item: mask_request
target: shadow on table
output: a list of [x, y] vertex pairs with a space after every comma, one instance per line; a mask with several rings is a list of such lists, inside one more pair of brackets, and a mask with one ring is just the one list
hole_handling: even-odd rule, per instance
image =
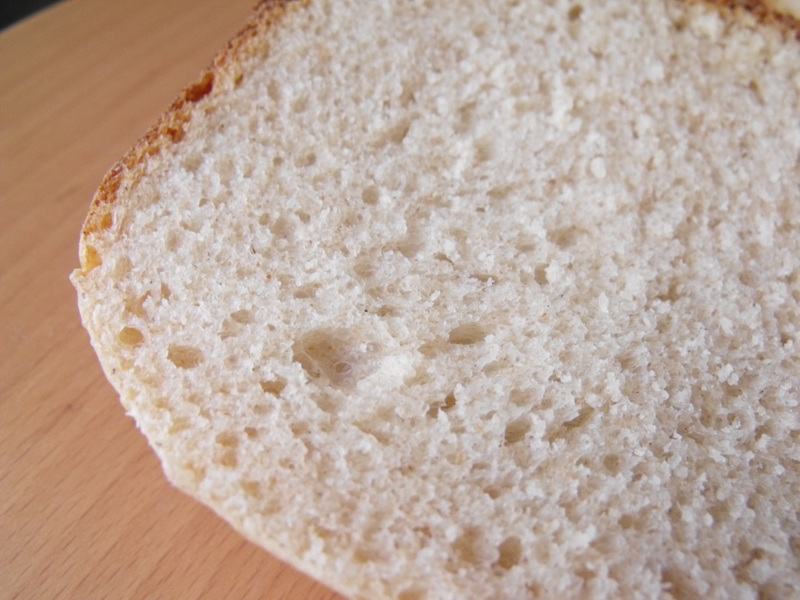
[[7, 0], [4, 2], [0, 2], [0, 29], [4, 29], [24, 18], [52, 4], [56, 4], [56, 0]]

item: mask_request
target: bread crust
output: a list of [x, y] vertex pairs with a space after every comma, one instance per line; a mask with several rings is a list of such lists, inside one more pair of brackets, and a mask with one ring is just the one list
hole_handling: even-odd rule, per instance
[[109, 229], [113, 225], [112, 206], [117, 200], [119, 190], [127, 185], [132, 185], [142, 173], [146, 159], [157, 154], [166, 146], [180, 142], [185, 134], [187, 124], [191, 118], [192, 106], [203, 98], [219, 93], [219, 84], [226, 79], [236, 86], [242, 79], [238, 68], [241, 57], [258, 51], [254, 44], [263, 38], [263, 34], [276, 25], [290, 11], [308, 4], [311, 0], [259, 0], [255, 7], [249, 20], [217, 55], [209, 67], [202, 71], [197, 80], [186, 87], [170, 106], [134, 145], [108, 170], [94, 195], [82, 228], [79, 251], [80, 270], [84, 275], [102, 263], [102, 259], [90, 243], [90, 238], [95, 234]]
[[800, 40], [800, 15], [793, 15], [782, 12], [777, 8], [775, 0], [692, 0], [702, 2], [732, 12], [735, 16], [738, 11], [745, 11], [755, 16], [759, 22], [776, 27]]

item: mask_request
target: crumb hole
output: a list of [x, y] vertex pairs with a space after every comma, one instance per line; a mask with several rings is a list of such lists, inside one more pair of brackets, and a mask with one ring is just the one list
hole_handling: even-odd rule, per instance
[[202, 226], [202, 222], [198, 221], [189, 221], [184, 219], [180, 221], [180, 225], [183, 229], [192, 233], [197, 233], [201, 230]]
[[373, 205], [377, 204], [379, 197], [379, 191], [377, 187], [372, 185], [363, 189], [361, 194], [361, 198], [364, 203], [369, 205]]
[[391, 440], [389, 436], [385, 432], [381, 430], [380, 426], [376, 423], [363, 422], [355, 424], [362, 432], [375, 438], [380, 444], [385, 445], [390, 444]]
[[595, 410], [590, 407], [586, 407], [580, 412], [578, 416], [571, 420], [564, 423], [563, 426], [569, 429], [574, 429], [583, 426], [590, 419]]
[[793, 555], [796, 559], [800, 559], [800, 536], [791, 536], [789, 541], [791, 550]]
[[545, 437], [546, 441], [553, 443], [557, 439], [568, 435], [571, 431], [580, 427], [586, 423], [591, 417], [594, 411], [594, 409], [587, 407], [579, 413], [579, 415], [573, 419], [562, 423], [561, 427], [558, 427], [548, 433]]
[[257, 438], [258, 434], [257, 430], [255, 428], [251, 427], [245, 427], [243, 431], [244, 431], [245, 435], [250, 439], [254, 439]]
[[224, 432], [219, 434], [215, 437], [215, 442], [221, 446], [228, 447], [237, 447], [239, 442], [238, 437], [234, 433], [228, 432]]
[[540, 264], [535, 267], [534, 274], [534, 279], [536, 283], [543, 286], [547, 284], [548, 280], [546, 271], [547, 265]]
[[333, 385], [339, 387], [350, 387], [374, 370], [374, 355], [378, 349], [376, 345], [365, 343], [350, 331], [339, 329], [320, 329], [308, 332], [299, 338], [293, 346], [294, 361], [300, 363], [311, 380], [324, 376]]
[[140, 345], [144, 342], [144, 337], [140, 330], [130, 327], [125, 327], [118, 333], [118, 339], [123, 345], [135, 347]]
[[100, 217], [99, 222], [97, 225], [97, 230], [105, 230], [110, 229], [113, 224], [113, 218], [112, 214], [110, 210], [106, 210]]
[[276, 379], [272, 380], [265, 380], [260, 382], [260, 386], [264, 392], [269, 393], [275, 396], [279, 396], [286, 386], [287, 382], [285, 378], [281, 377], [277, 377]]
[[532, 394], [530, 390], [515, 388], [509, 393], [509, 398], [512, 403], [517, 406], [528, 406], [532, 404]]
[[462, 134], [470, 130], [474, 124], [476, 108], [477, 108], [477, 102], [472, 101], [467, 103], [466, 103], [459, 107], [457, 112], [458, 120], [454, 128], [456, 133]]
[[272, 406], [268, 404], [263, 404], [259, 403], [252, 406], [252, 410], [255, 414], [263, 416], [267, 414], [272, 411]]
[[718, 502], [709, 507], [709, 512], [714, 520], [715, 523], [723, 523], [729, 520], [730, 512], [728, 504], [724, 502]]
[[248, 324], [253, 322], [253, 316], [252, 312], [248, 310], [243, 309], [234, 312], [230, 314], [231, 319], [236, 322], [242, 324]]
[[443, 253], [439, 252], [434, 254], [434, 259], [450, 263], [451, 265], [454, 264], [452, 260]]
[[146, 299], [150, 296], [150, 292], [146, 292], [145, 294], [137, 298], [130, 300], [125, 303], [125, 310], [130, 313], [137, 316], [142, 317], [146, 317], [146, 312], [143, 305]]
[[581, 5], [572, 5], [568, 11], [567, 15], [569, 20], [572, 21], [579, 19], [584, 9]]
[[267, 94], [273, 102], [278, 103], [282, 96], [282, 92], [280, 83], [276, 80], [270, 80], [267, 85]]
[[317, 157], [314, 152], [310, 152], [298, 158], [295, 163], [297, 167], [310, 167], [314, 165], [317, 161]]
[[407, 590], [403, 590], [398, 596], [398, 600], [425, 600], [425, 592], [421, 590], [415, 589], [409, 589]]
[[219, 465], [230, 468], [234, 468], [238, 466], [238, 461], [235, 450], [231, 448], [224, 451], [221, 455], [218, 461]]
[[294, 298], [301, 299], [306, 299], [314, 297], [320, 287], [318, 284], [311, 284], [302, 286], [296, 290], [293, 294]]
[[487, 196], [493, 200], [502, 200], [506, 199], [509, 195], [511, 190], [511, 186], [505, 185], [502, 185], [493, 187], [487, 192]]
[[290, 220], [283, 216], [281, 216], [269, 226], [271, 233], [277, 237], [288, 238], [292, 235], [294, 228]]
[[202, 154], [198, 152], [192, 152], [185, 157], [182, 162], [182, 166], [186, 171], [193, 172], [197, 171], [202, 163]]
[[452, 549], [457, 559], [471, 565], [480, 565], [487, 562], [491, 562], [494, 551], [490, 550], [479, 529], [475, 528], [469, 528], [453, 542]]
[[486, 162], [492, 159], [494, 155], [494, 148], [491, 138], [485, 137], [476, 141], [474, 145], [474, 157], [477, 162]]
[[676, 600], [693, 600], [701, 597], [690, 584], [691, 578], [677, 569], [667, 568], [662, 571], [661, 577], [665, 590]]
[[490, 498], [494, 499], [498, 498], [501, 494], [501, 490], [497, 487], [493, 486], [489, 486], [491, 487], [487, 487], [484, 491]]
[[182, 235], [180, 231], [175, 228], [167, 233], [165, 243], [165, 247], [167, 251], [173, 252], [179, 249], [181, 245], [182, 239]]
[[362, 212], [357, 210], [349, 212], [342, 220], [343, 224], [348, 227], [352, 227], [360, 225], [364, 220], [364, 216]]
[[455, 328], [450, 332], [448, 340], [450, 343], [460, 345], [470, 345], [478, 343], [484, 340], [487, 334], [485, 330], [481, 326], [476, 323], [461, 324]]
[[772, 436], [772, 428], [770, 422], [762, 425], [757, 426], [755, 430], [755, 440], [757, 441], [764, 436]]
[[506, 444], [513, 444], [521, 441], [531, 428], [531, 423], [527, 417], [521, 417], [507, 424], [505, 431], [505, 440]]
[[418, 254], [424, 245], [422, 238], [417, 235], [412, 234], [396, 243], [393, 247], [407, 258], [412, 258]]
[[222, 321], [219, 333], [221, 339], [226, 339], [238, 335], [241, 329], [241, 325], [232, 319], [227, 318]]
[[374, 265], [371, 260], [365, 258], [359, 260], [355, 265], [353, 269], [354, 273], [359, 277], [363, 279], [369, 279], [373, 277], [376, 273], [376, 269]]
[[416, 94], [422, 86], [422, 82], [420, 77], [407, 79], [402, 82], [402, 90], [399, 99], [401, 106], [407, 106], [414, 101]]
[[487, 32], [487, 24], [482, 22], [477, 24], [473, 28], [473, 35], [479, 38], [484, 36]]
[[569, 226], [554, 230], [549, 236], [553, 242], [559, 247], [563, 249], [568, 248], [575, 245], [583, 233], [585, 233], [581, 228], [574, 226]]
[[507, 369], [508, 363], [504, 360], [500, 360], [498, 361], [494, 361], [485, 365], [482, 369], [482, 372], [488, 375], [492, 375], [499, 372], [503, 371]]
[[603, 460], [603, 466], [609, 473], [614, 474], [619, 473], [621, 469], [622, 464], [622, 460], [618, 455], [614, 454], [610, 454], [605, 456]]
[[680, 299], [681, 295], [678, 286], [678, 279], [672, 279], [667, 285], [666, 291], [656, 296], [657, 299], [663, 302], [675, 302]]
[[193, 368], [200, 364], [204, 357], [202, 351], [192, 346], [172, 344], [168, 348], [167, 358], [177, 367], [186, 369]]
[[337, 414], [340, 410], [340, 402], [338, 399], [327, 396], [323, 396], [323, 397], [314, 400], [319, 409], [326, 413], [331, 414]]
[[410, 120], [406, 119], [397, 123], [387, 130], [385, 137], [385, 142], [390, 142], [396, 144], [401, 144], [409, 132], [411, 124]]
[[335, 534], [332, 530], [315, 524], [314, 529], [315, 534], [321, 539], [325, 540], [333, 538]]
[[673, 503], [670, 507], [667, 512], [668, 517], [673, 523], [677, 523], [681, 521], [682, 517], [682, 509], [678, 503]]
[[376, 314], [381, 317], [387, 317], [396, 316], [399, 314], [397, 309], [391, 306], [386, 305], [382, 305], [382, 306], [378, 308]]
[[82, 265], [84, 272], [86, 273], [103, 264], [99, 254], [95, 248], [89, 244], [84, 247], [85, 251], [82, 257], [83, 258]]
[[445, 398], [442, 402], [438, 402], [430, 406], [429, 410], [426, 413], [428, 417], [435, 418], [437, 417], [440, 410], [447, 411], [451, 409], [455, 406], [457, 401], [454, 392], [450, 392]]
[[126, 256], [122, 256], [115, 263], [112, 275], [113, 278], [118, 281], [127, 275], [132, 269], [132, 265], [130, 261]]
[[504, 540], [498, 547], [499, 554], [498, 565], [502, 568], [507, 570], [519, 564], [522, 556], [522, 545], [520, 539], [514, 535]]
[[371, 562], [375, 559], [376, 555], [373, 551], [367, 549], [361, 548], [354, 551], [353, 558], [356, 563], [362, 564], [366, 564]]
[[748, 84], [749, 91], [750, 90], [758, 102], [763, 105], [765, 102], [765, 98], [762, 92], [761, 87], [757, 80], [751, 80]]
[[292, 110], [297, 113], [302, 113], [307, 109], [308, 105], [308, 96], [303, 96], [296, 99], [292, 104]]
[[424, 356], [428, 358], [433, 358], [438, 354], [441, 349], [437, 343], [427, 342], [429, 343], [422, 344], [419, 348], [419, 352]]
[[263, 495], [260, 482], [250, 480], [246, 480], [241, 482], [241, 488], [245, 495], [251, 498], [260, 499]]
[[204, 479], [206, 475], [206, 469], [191, 463], [185, 463], [184, 468], [192, 474], [194, 481], [198, 483]]
[[619, 525], [624, 529], [629, 529], [635, 526], [635, 517], [630, 514], [625, 514], [620, 517], [619, 521]]
[[169, 428], [168, 433], [175, 434], [185, 430], [189, 428], [190, 424], [189, 420], [185, 417], [174, 417], [171, 423]]
[[290, 428], [293, 435], [296, 436], [301, 436], [305, 435], [309, 433], [310, 429], [308, 424], [304, 422], [298, 422], [292, 424]]

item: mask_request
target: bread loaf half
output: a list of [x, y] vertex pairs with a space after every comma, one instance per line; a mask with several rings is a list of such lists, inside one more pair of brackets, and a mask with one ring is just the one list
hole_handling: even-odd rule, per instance
[[800, 52], [793, 18], [769, 11], [669, 0], [600, 2], [491, 0], [449, 2], [315, 0], [261, 3], [247, 27], [108, 175], [96, 194], [81, 237], [81, 266], [73, 275], [82, 317], [103, 367], [175, 485], [214, 509], [246, 537], [352, 598], [416, 600], [567, 598], [799, 598], [800, 592]]

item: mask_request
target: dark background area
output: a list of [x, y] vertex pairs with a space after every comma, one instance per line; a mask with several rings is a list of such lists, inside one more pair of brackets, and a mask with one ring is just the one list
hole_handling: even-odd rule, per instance
[[16, 22], [43, 8], [56, 3], [55, 0], [0, 0], [0, 29], [4, 29]]

